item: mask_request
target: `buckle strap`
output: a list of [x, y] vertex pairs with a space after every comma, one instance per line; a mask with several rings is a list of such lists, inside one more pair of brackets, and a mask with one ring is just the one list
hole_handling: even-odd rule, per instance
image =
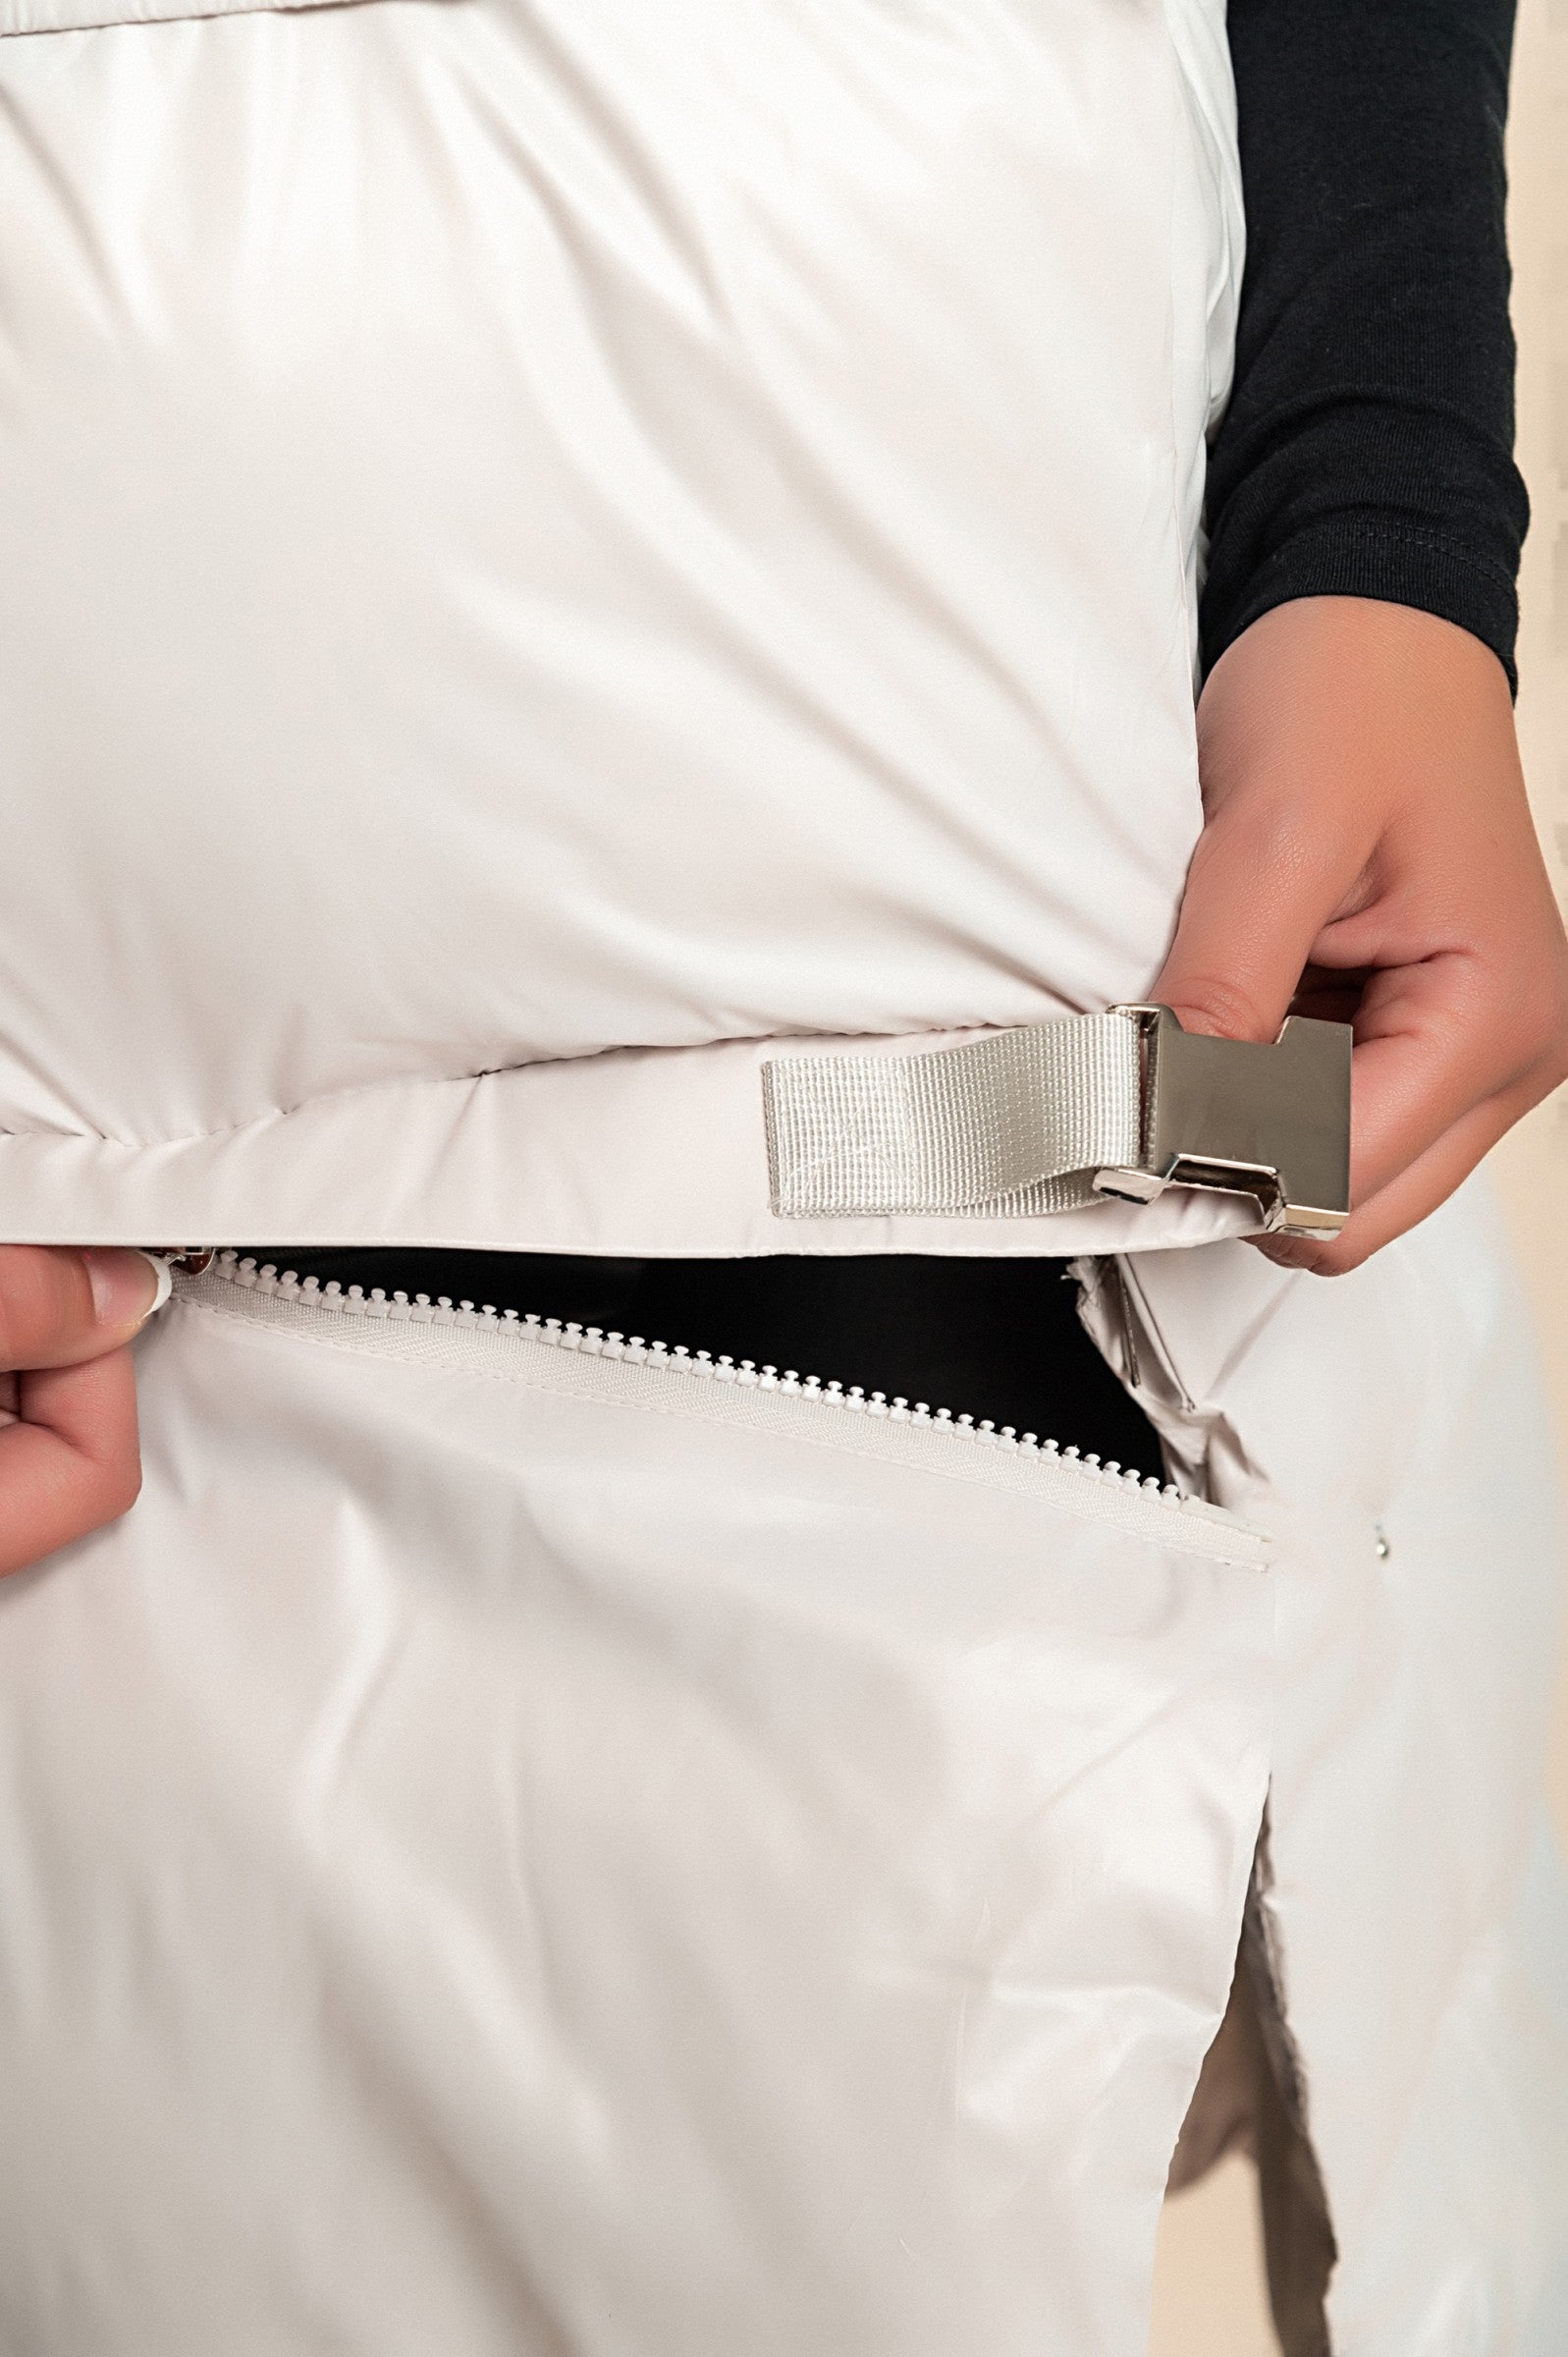
[[1253, 1195], [1266, 1227], [1320, 1237], [1336, 1233], [1348, 1215], [1350, 1027], [1302, 1017], [1288, 1018], [1273, 1048], [1186, 1033], [1169, 1008], [1137, 1006], [999, 1032], [957, 1048], [913, 1054], [779, 1058], [762, 1068], [772, 1209], [779, 1217], [1036, 1216], [1092, 1203], [1100, 1193], [1150, 1202], [1174, 1182]]
[[1094, 1200], [1094, 1170], [1138, 1162], [1141, 1146], [1141, 1053], [1138, 1026], [1119, 1014], [1109, 1013], [1001, 1031], [955, 1048], [905, 1056], [868, 1055], [792, 1058], [764, 1065], [763, 1085], [773, 1211], [782, 1217], [985, 1213], [994, 1216], [1045, 1213]]

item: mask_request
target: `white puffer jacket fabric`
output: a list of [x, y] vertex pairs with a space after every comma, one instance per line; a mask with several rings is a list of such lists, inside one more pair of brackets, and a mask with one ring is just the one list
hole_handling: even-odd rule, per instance
[[0, 1589], [0, 2346], [32, 2357], [1141, 2357], [1155, 2224], [1172, 2144], [1227, 1993], [1267, 1798], [1270, 1873], [1255, 1892], [1339, 2250], [1328, 2314], [1345, 2357], [1549, 2357], [1568, 2337], [1568, 1927], [1536, 1799], [1560, 1542], [1524, 1320], [1481, 1188], [1332, 1288], [1269, 1269], [1216, 1196], [1017, 1219], [776, 1221], [769, 1213], [757, 1068], [780, 1040], [928, 1045], [1143, 994], [1161, 963], [1198, 823], [1191, 667], [1204, 427], [1224, 396], [1239, 268], [1238, 170], [1219, 10], [1198, 0], [387, 0], [282, 11], [110, 0], [0, 0], [0, 535], [26, 558], [0, 569], [0, 1234], [58, 1241], [480, 1244], [615, 1253], [919, 1250], [1082, 1254], [1094, 1331], [1164, 1433], [1175, 1490], [806, 1381], [413, 1304], [334, 1300], [228, 1260], [187, 1279], [139, 1348], [146, 1488], [129, 1518]]
[[[361, 0], [361, 5], [10, 37], [0, 52], [0, 530], [28, 559], [0, 576], [7, 862], [0, 897], [0, 1185], [13, 1237], [422, 1242], [651, 1253], [773, 1250], [756, 1068], [780, 1035], [946, 1035], [1136, 999], [1158, 971], [1199, 820], [1191, 685], [1203, 428], [1226, 382], [1240, 227], [1222, 31], [1199, 9], [1027, 0]], [[84, 0], [0, 0], [0, 26], [81, 21]], [[1138, 1233], [1213, 1234], [1213, 1208], [1174, 1201]], [[1111, 1208], [1061, 1250], [1128, 1230]], [[788, 1248], [842, 1248], [841, 1234], [789, 1232]]]

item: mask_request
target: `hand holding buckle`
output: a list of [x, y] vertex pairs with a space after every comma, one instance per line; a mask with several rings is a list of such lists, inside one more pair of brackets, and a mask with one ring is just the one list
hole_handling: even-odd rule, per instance
[[1138, 1166], [1099, 1170], [1093, 1181], [1098, 1192], [1140, 1202], [1153, 1201], [1171, 1183], [1252, 1195], [1264, 1213], [1266, 1230], [1325, 1239], [1337, 1233], [1349, 1216], [1350, 1073], [1353, 1033], [1348, 1024], [1288, 1015], [1273, 1046], [1187, 1032], [1171, 1009], [1162, 1005], [1123, 1005], [1110, 1010], [1139, 1023], [1142, 1047], [1142, 1150]]

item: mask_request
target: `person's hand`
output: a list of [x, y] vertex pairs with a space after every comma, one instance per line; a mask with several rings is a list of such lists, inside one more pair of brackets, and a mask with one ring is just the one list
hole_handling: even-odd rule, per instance
[[1506, 677], [1491, 651], [1460, 628], [1404, 606], [1339, 596], [1297, 600], [1268, 612], [1225, 651], [1206, 683], [1197, 718], [1206, 823], [1190, 868], [1175, 940], [1152, 998], [1169, 1004], [1189, 1029], [1258, 1041], [1273, 1040], [1288, 1010], [1354, 1021], [1350, 1222], [1333, 1243], [1262, 1238], [1270, 1257], [1330, 1275], [1353, 1267], [1441, 1203], [1512, 1124], [1568, 1075], [1568, 945], [1526, 803]]
[[81, 1251], [0, 1245], [0, 1575], [21, 1569], [126, 1511], [137, 1495], [140, 1479], [135, 1386], [129, 1343], [166, 1292], [167, 1280], [147, 1256], [125, 1248]]

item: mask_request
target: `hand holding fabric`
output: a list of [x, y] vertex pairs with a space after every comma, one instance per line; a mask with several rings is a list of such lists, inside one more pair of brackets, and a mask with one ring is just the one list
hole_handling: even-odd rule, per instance
[[167, 1278], [147, 1255], [127, 1249], [81, 1251], [5, 1244], [0, 1247], [0, 1575], [20, 1569], [122, 1514], [137, 1496], [140, 1481], [135, 1386], [129, 1342], [167, 1293]]

